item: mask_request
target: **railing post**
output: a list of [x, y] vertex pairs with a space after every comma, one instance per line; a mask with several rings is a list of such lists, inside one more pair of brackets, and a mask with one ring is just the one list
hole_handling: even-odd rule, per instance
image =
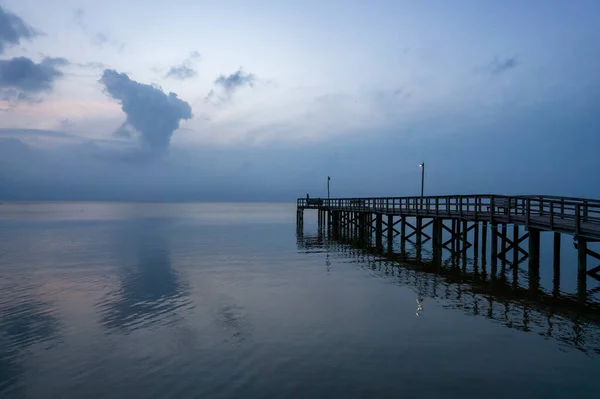
[[550, 202], [550, 228], [553, 229], [554, 229], [554, 201]]
[[526, 203], [526, 225], [529, 226], [531, 217], [530, 211], [531, 207], [531, 199], [529, 198], [527, 198]]
[[564, 199], [561, 199], [560, 214], [561, 212], [561, 219], [564, 219], [565, 217], [564, 211], [565, 213], [564, 204]]
[[494, 213], [494, 197], [492, 194], [490, 197], [489, 213], [490, 211], [490, 220], [493, 224], [494, 217], [493, 219]]
[[587, 201], [583, 201], [584, 206], [583, 213], [583, 221], [586, 222], [587, 222], [588, 218], [588, 203]]
[[435, 200], [435, 215], [438, 216], [439, 212], [439, 197], [436, 197]]
[[544, 213], [543, 208], [543, 198], [541, 197], [539, 197], [539, 203], [540, 201], [539, 208], [539, 212], [540, 216], [543, 216]]
[[[480, 209], [479, 198], [476, 194], [475, 199], [475, 205], [474, 203], [475, 211], [475, 221], [478, 222], [479, 215]], [[475, 251], [475, 255], [477, 252], [478, 251]], [[477, 242], [476, 240], [475, 242]]]
[[458, 196], [459, 212], [460, 217], [462, 218], [462, 210], [463, 206], [462, 201], [463, 197], [462, 196]]

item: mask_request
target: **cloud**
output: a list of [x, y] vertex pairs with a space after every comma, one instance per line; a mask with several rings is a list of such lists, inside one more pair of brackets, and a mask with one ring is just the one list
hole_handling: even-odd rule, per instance
[[214, 81], [214, 85], [217, 86], [217, 90], [211, 90], [205, 98], [206, 102], [216, 97], [217, 97], [222, 101], [228, 100], [236, 91], [245, 86], [253, 87], [257, 79], [255, 75], [250, 73], [246, 73], [240, 68], [239, 70], [227, 76], [221, 75]]
[[81, 63], [73, 64], [82, 68], [95, 69], [106, 69], [107, 67], [107, 65], [101, 62], [89, 62], [85, 63]]
[[22, 129], [4, 128], [0, 128], [0, 136], [10, 136], [17, 137], [30, 136], [45, 137], [60, 138], [64, 138], [68, 139], [77, 138], [77, 136], [67, 133], [60, 131], [51, 130], [35, 129]]
[[197, 74], [196, 70], [186, 66], [183, 65], [179, 66], [175, 66], [171, 67], [169, 71], [165, 76], [167, 78], [173, 78], [183, 80], [195, 77]]
[[28, 25], [18, 16], [12, 13], [5, 11], [0, 5], [0, 55], [4, 52], [6, 45], [18, 45], [22, 39], [29, 39], [40, 34]]
[[215, 80], [214, 84], [220, 86], [227, 92], [232, 93], [241, 87], [247, 85], [251, 87], [255, 84], [256, 78], [253, 74], [248, 74], [243, 72], [241, 68], [234, 73], [233, 73], [228, 76], [221, 75]]
[[511, 69], [513, 69], [520, 65], [520, 62], [516, 56], [515, 56], [504, 59], [494, 58], [488, 65], [476, 69], [477, 71], [482, 72], [489, 73], [493, 75], [498, 75], [503, 73]]
[[31, 99], [31, 95], [46, 91], [47, 92], [52, 90], [55, 81], [64, 75], [59, 68], [69, 65], [69, 62], [63, 58], [44, 58], [41, 63], [36, 63], [30, 59], [25, 57], [19, 57], [8, 60], [0, 60], [0, 97], [5, 100], [10, 101], [19, 101]]
[[123, 111], [127, 116], [125, 124], [117, 132], [120, 137], [126, 136], [127, 128], [134, 129], [139, 135], [140, 142], [144, 149], [159, 153], [164, 152], [168, 149], [173, 132], [179, 127], [180, 121], [193, 118], [191, 106], [186, 102], [178, 98], [175, 93], [165, 94], [161, 88], [136, 82], [130, 79], [127, 74], [107, 69], [100, 80], [109, 95], [120, 103]]
[[181, 80], [189, 79], [194, 77], [198, 74], [191, 66], [194, 60], [200, 57], [200, 52], [194, 51], [190, 53], [189, 57], [184, 60], [180, 65], [176, 65], [171, 67], [165, 76], [165, 78], [173, 78]]
[[123, 51], [125, 44], [110, 38], [106, 33], [102, 32], [96, 32], [92, 30], [84, 20], [86, 12], [83, 8], [79, 8], [74, 10], [74, 18], [75, 22], [80, 29], [86, 34], [92, 43], [100, 47], [102, 47], [107, 44], [116, 47], [119, 51]]

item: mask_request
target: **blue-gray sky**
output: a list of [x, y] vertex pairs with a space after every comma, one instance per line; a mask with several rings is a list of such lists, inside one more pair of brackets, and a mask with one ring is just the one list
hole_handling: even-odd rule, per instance
[[101, 2], [80, 0], [0, 0], [0, 200], [290, 200], [306, 194], [326, 195], [327, 174], [332, 177], [332, 196], [419, 194], [421, 161], [426, 163], [426, 194], [481, 193], [532, 193], [600, 197], [600, 34], [598, 1], [335, 1], [211, 1], [105, 0]]

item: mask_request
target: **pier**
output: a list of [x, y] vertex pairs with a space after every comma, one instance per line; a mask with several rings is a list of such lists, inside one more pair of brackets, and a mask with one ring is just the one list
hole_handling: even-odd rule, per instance
[[[334, 239], [351, 241], [359, 245], [372, 246], [377, 252], [391, 256], [397, 253], [403, 256], [407, 244], [411, 244], [415, 250], [414, 262], [421, 264], [427, 263], [438, 267], [442, 265], [445, 253], [458, 262], [462, 258], [466, 264], [467, 251], [471, 252], [476, 261], [487, 262], [488, 256], [491, 268], [489, 273], [492, 280], [510, 270], [517, 281], [521, 264], [526, 265], [529, 278], [529, 290], [536, 291], [535, 281], [539, 281], [540, 234], [553, 234], [553, 266], [556, 293], [560, 290], [559, 284], [561, 272], [572, 272], [561, 270], [561, 242], [564, 235], [570, 236], [577, 251], [577, 267], [578, 291], [580, 299], [584, 302], [587, 295], [586, 280], [588, 276], [600, 280], [600, 264], [600, 253], [589, 248], [589, 243], [600, 241], [600, 200], [580, 198], [548, 196], [456, 195], [452, 196], [353, 198], [298, 198], [297, 203], [297, 229], [303, 229], [305, 210], [317, 210], [319, 230], [323, 230]], [[425, 243], [432, 246], [429, 254], [423, 251]], [[396, 250], [393, 243], [399, 237], [400, 248]]]

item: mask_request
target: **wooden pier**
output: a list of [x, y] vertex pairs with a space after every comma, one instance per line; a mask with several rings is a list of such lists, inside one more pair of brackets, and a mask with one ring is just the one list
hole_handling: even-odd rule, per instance
[[499, 261], [513, 270], [516, 276], [520, 264], [527, 259], [529, 274], [533, 282], [539, 274], [540, 236], [544, 231], [553, 234], [554, 273], [560, 275], [560, 242], [563, 234], [572, 236], [574, 245], [577, 250], [577, 275], [581, 291], [585, 293], [586, 277], [590, 276], [600, 280], [600, 265], [588, 267], [589, 258], [600, 263], [600, 254], [588, 248], [588, 243], [600, 241], [600, 200], [550, 196], [460, 195], [456, 196], [353, 198], [298, 198], [297, 203], [297, 224], [299, 229], [303, 229], [304, 209], [317, 209], [319, 229], [324, 229], [335, 238], [348, 238], [362, 242], [374, 242], [375, 247], [383, 252], [385, 241], [388, 254], [394, 252], [393, 241], [400, 236], [400, 253], [404, 252], [406, 242], [416, 247], [416, 263], [423, 262], [421, 248], [426, 242], [431, 241], [433, 264], [441, 264], [443, 251], [449, 251], [452, 256], [465, 257], [468, 249], [472, 250], [476, 257], [486, 258], [488, 241], [492, 274], [496, 274]]

